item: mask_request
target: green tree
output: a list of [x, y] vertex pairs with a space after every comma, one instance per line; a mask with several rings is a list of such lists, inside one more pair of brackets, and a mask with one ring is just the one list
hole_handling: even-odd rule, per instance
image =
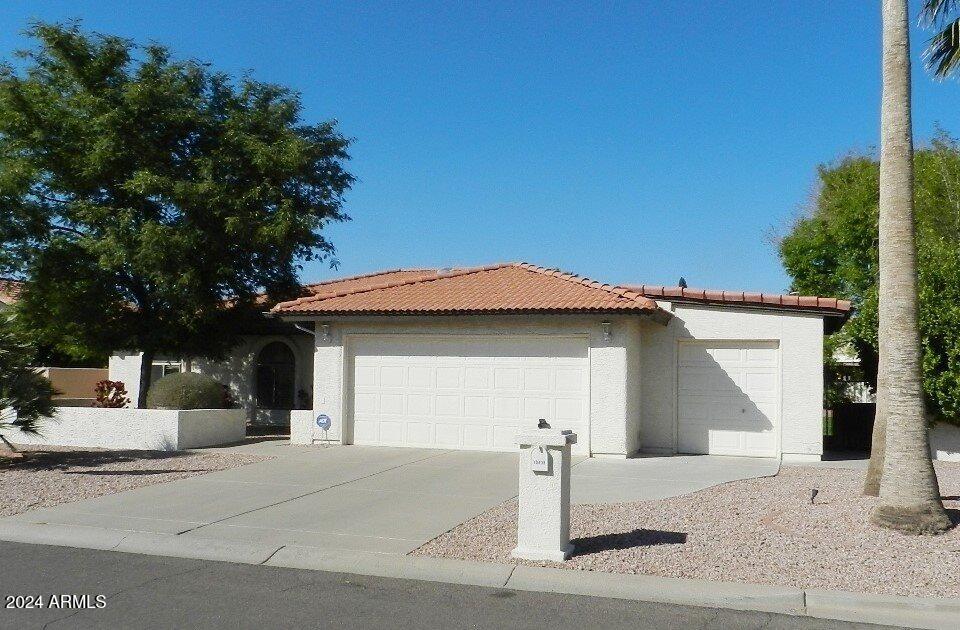
[[[878, 301], [877, 297], [879, 164], [873, 156], [854, 155], [818, 170], [818, 189], [810, 211], [796, 221], [779, 245], [781, 259], [792, 279], [791, 289], [804, 294], [840, 295], [854, 302], [855, 312], [839, 331], [825, 340], [827, 356], [835, 349], [849, 346], [861, 361], [868, 380], [876, 388], [878, 353]], [[915, 200], [920, 334], [923, 353], [922, 360], [923, 384], [930, 418], [960, 425], [960, 145], [942, 132], [929, 146], [914, 153]]]
[[126, 348], [144, 351], [141, 399], [146, 395], [152, 357], [157, 353], [218, 358], [235, 342], [237, 332], [256, 317], [256, 295], [263, 290], [277, 299], [295, 293], [300, 261], [331, 258], [335, 250], [321, 232], [326, 223], [348, 219], [342, 210], [343, 196], [354, 180], [344, 167], [348, 143], [333, 123], [303, 124], [299, 96], [285, 87], [258, 82], [246, 76], [234, 79], [199, 62], [174, 60], [169, 50], [159, 45], [140, 46], [119, 37], [84, 33], [77, 25], [35, 24], [29, 32], [39, 43], [33, 50], [18, 52], [19, 63], [0, 66], [0, 243], [0, 268], [26, 280], [17, 323], [30, 331], [37, 344], [80, 357]]
[[55, 392], [50, 382], [39, 374], [31, 367], [33, 355], [32, 348], [17, 335], [8, 315], [0, 315], [0, 433], [16, 429], [30, 433], [37, 433], [42, 419], [53, 417], [54, 409], [52, 397]]

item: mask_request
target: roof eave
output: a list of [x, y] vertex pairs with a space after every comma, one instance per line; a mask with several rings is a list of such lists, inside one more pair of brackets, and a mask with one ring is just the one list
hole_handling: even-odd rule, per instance
[[620, 308], [578, 309], [457, 309], [419, 310], [415, 311], [407, 310], [373, 309], [325, 311], [321, 310], [301, 311], [272, 311], [270, 316], [286, 320], [324, 319], [343, 317], [387, 316], [392, 317], [429, 317], [438, 316], [442, 317], [480, 315], [592, 315], [634, 315], [645, 317], [664, 325], [674, 316], [670, 312], [658, 307], [654, 309]]

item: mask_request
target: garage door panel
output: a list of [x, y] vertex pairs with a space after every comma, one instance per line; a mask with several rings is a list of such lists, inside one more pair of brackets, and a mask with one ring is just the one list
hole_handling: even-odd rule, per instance
[[461, 397], [457, 395], [442, 394], [444, 395], [436, 395], [435, 399], [436, 403], [436, 416], [452, 416], [459, 417], [461, 414]]
[[428, 445], [432, 442], [431, 435], [432, 425], [428, 423], [416, 422], [406, 422], [406, 428], [407, 432], [405, 441], [411, 445]]
[[523, 388], [527, 391], [550, 391], [550, 369], [546, 367], [534, 367], [532, 368], [526, 368], [523, 373]]
[[483, 367], [468, 367], [464, 369], [464, 384], [466, 388], [474, 389], [478, 388], [483, 389], [487, 389], [491, 387], [492, 383], [492, 367], [481, 366]]
[[779, 363], [777, 342], [713, 342], [693, 343], [683, 342], [678, 352], [678, 450], [682, 452], [753, 456], [775, 456], [777, 452], [777, 431], [779, 420]]
[[463, 430], [463, 444], [464, 448], [481, 449], [487, 448], [490, 443], [490, 434], [492, 427], [477, 425], [464, 425]]
[[485, 396], [464, 396], [464, 416], [469, 417], [476, 417], [485, 418], [492, 415], [491, 410], [490, 398]]
[[509, 420], [519, 420], [521, 415], [520, 412], [520, 399], [513, 397], [496, 397], [494, 401], [494, 417]]
[[442, 366], [436, 368], [436, 388], [450, 388], [455, 389], [460, 387], [461, 383], [461, 368], [457, 366]]
[[496, 368], [495, 373], [495, 388], [513, 391], [520, 391], [522, 388], [522, 371], [518, 368]]
[[[352, 338], [354, 443], [397, 444], [451, 448], [513, 450], [516, 431], [521, 426], [534, 426], [541, 417], [581, 433], [580, 452], [588, 450], [589, 374], [586, 338], [465, 336], [453, 337], [363, 335]], [[400, 423], [401, 429], [381, 427], [384, 422]]]

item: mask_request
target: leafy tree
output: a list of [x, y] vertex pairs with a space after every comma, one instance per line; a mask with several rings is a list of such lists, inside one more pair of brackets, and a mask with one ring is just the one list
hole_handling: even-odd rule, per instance
[[55, 392], [50, 382], [31, 367], [33, 356], [32, 348], [20, 338], [16, 334], [8, 316], [0, 315], [0, 432], [16, 429], [30, 433], [37, 433], [42, 419], [53, 417], [54, 409], [52, 397]]
[[120, 37], [84, 33], [78, 25], [39, 24], [28, 31], [38, 42], [36, 49], [18, 52], [19, 63], [0, 66], [0, 244], [0, 269], [28, 280], [19, 306], [18, 323], [30, 330], [37, 343], [80, 358], [126, 348], [144, 351], [140, 405], [148, 389], [152, 357], [157, 353], [218, 358], [235, 342], [237, 332], [256, 318], [257, 293], [265, 291], [275, 299], [295, 294], [300, 260], [331, 258], [335, 250], [321, 232], [328, 222], [346, 220], [341, 204], [354, 179], [344, 168], [348, 143], [333, 123], [303, 124], [299, 96], [287, 88], [242, 77], [237, 80], [195, 61], [178, 61], [160, 45], [139, 46]]
[[[878, 301], [877, 297], [879, 168], [876, 158], [866, 155], [853, 155], [818, 170], [819, 186], [810, 211], [796, 221], [779, 243], [781, 259], [792, 279], [791, 290], [804, 294], [837, 295], [854, 301], [855, 312], [839, 331], [825, 340], [828, 357], [835, 348], [850, 347], [857, 355], [872, 386], [876, 388], [878, 353]], [[919, 327], [923, 352], [922, 361], [923, 385], [931, 418], [960, 425], [960, 145], [942, 131], [931, 145], [914, 153], [915, 200], [918, 259]]]

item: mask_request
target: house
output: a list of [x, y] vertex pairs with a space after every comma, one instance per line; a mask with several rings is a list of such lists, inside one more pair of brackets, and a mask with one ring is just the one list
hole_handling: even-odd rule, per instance
[[[615, 286], [524, 263], [510, 263], [467, 269], [393, 270], [306, 286], [305, 297], [275, 305], [268, 315], [276, 329], [245, 338], [228, 362], [195, 364], [194, 368], [227, 382], [255, 418], [261, 411], [290, 418], [292, 441], [485, 450], [512, 450], [516, 429], [545, 419], [552, 427], [577, 431], [576, 453], [598, 457], [626, 457], [639, 453], [695, 453], [780, 457], [786, 460], [817, 460], [822, 454], [823, 334], [848, 317], [850, 303], [830, 298], [715, 291], [645, 285]], [[140, 374], [136, 353], [111, 359], [111, 379]], [[328, 431], [315, 422], [320, 415], [330, 419]]]
[[0, 313], [2, 313], [10, 308], [19, 298], [22, 288], [22, 283], [15, 280], [4, 278], [0, 278]]

